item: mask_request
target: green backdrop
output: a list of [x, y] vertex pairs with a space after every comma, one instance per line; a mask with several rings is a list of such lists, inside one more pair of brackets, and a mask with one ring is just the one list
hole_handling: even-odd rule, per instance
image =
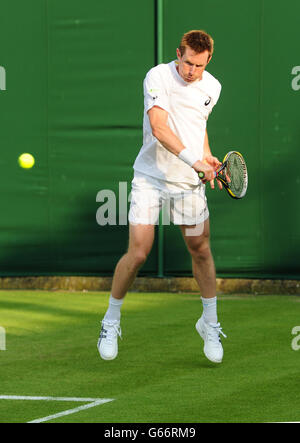
[[[191, 29], [204, 29], [215, 38], [215, 54], [208, 70], [221, 81], [223, 88], [220, 100], [208, 122], [208, 130], [212, 151], [220, 158], [232, 147], [245, 154], [249, 170], [249, 192], [242, 201], [233, 201], [223, 192], [207, 190], [211, 219], [211, 238], [218, 276], [243, 277], [299, 278], [299, 241], [300, 209], [297, 191], [300, 181], [298, 169], [300, 132], [299, 119], [300, 89], [294, 68], [300, 66], [298, 28], [300, 5], [297, 0], [289, 0], [283, 4], [269, 0], [212, 0], [205, 2], [191, 0], [186, 7], [178, 0], [116, 0], [109, 2], [98, 0], [32, 0], [22, 1], [2, 0], [0, 22], [1, 51], [0, 56], [0, 75], [6, 72], [6, 85], [0, 80], [1, 158], [0, 275], [111, 275], [118, 260], [125, 251], [128, 243], [128, 225], [100, 226], [95, 219], [100, 203], [95, 199], [100, 190], [113, 190], [118, 197], [119, 182], [128, 182], [128, 192], [133, 173], [132, 166], [142, 142], [143, 95], [142, 85], [146, 72], [159, 61], [158, 51], [164, 62], [173, 60], [182, 34]], [[167, 276], [191, 275], [191, 262], [178, 228], [171, 225], [164, 228], [163, 245], [163, 273]], [[158, 234], [153, 249], [140, 274], [158, 275]], [[36, 157], [36, 166], [31, 170], [21, 170], [16, 161], [21, 152], [30, 152]]]

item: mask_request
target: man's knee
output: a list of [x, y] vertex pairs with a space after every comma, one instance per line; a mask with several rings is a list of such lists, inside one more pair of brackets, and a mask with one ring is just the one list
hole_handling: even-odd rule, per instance
[[132, 266], [134, 269], [138, 269], [146, 262], [148, 255], [148, 253], [143, 250], [135, 250], [129, 252]]
[[151, 250], [153, 244], [154, 236], [154, 225], [139, 225], [135, 226], [130, 224], [130, 233], [128, 251], [127, 253], [129, 257], [130, 265], [133, 269], [137, 269], [141, 267], [145, 262]]
[[193, 259], [197, 262], [201, 262], [201, 261], [209, 259], [211, 257], [211, 253], [210, 244], [208, 240], [200, 243], [196, 243], [193, 245], [189, 246], [189, 251]]

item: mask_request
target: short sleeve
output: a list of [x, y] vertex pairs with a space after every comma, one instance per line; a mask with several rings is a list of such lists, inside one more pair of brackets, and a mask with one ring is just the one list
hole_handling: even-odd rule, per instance
[[217, 81], [215, 88], [214, 97], [214, 105], [216, 105], [219, 99], [221, 92], [222, 87], [220, 83], [220, 82]]
[[158, 67], [151, 69], [148, 73], [144, 81], [144, 103], [145, 111], [148, 112], [152, 107], [157, 106], [169, 112], [169, 98], [165, 80], [162, 72], [159, 71], [159, 65]]

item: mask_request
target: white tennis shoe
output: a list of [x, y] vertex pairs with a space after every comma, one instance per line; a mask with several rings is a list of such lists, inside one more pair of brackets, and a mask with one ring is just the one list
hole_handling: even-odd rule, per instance
[[97, 345], [101, 358], [105, 360], [112, 360], [116, 358], [118, 354], [118, 335], [121, 339], [121, 330], [119, 321], [110, 321], [102, 320], [102, 325], [98, 342], [98, 345]]
[[204, 353], [207, 358], [211, 361], [215, 363], [221, 363], [223, 358], [223, 353], [224, 355], [222, 344], [220, 338], [220, 334], [226, 338], [226, 335], [222, 332], [222, 328], [220, 327], [220, 323], [206, 323], [202, 316], [196, 324], [196, 329], [204, 341]]

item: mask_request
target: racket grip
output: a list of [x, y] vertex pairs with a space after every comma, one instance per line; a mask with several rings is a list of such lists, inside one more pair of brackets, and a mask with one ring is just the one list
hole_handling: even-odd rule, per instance
[[[205, 178], [205, 173], [202, 171], [201, 170], [198, 174], [198, 175], [201, 180]], [[217, 177], [217, 173], [215, 172], [214, 171], [215, 177], [216, 178]]]

